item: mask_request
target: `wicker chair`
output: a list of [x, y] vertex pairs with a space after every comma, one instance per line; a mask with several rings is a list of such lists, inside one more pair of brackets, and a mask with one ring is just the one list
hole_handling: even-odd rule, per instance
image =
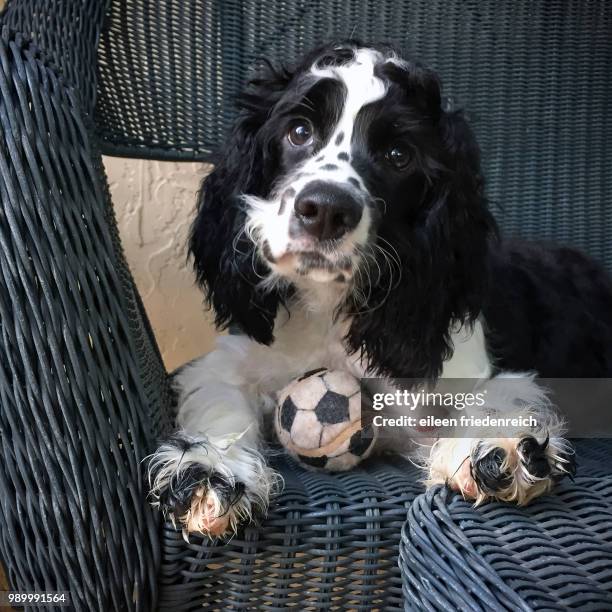
[[100, 154], [174, 160], [211, 160], [234, 114], [232, 102], [251, 62], [260, 55], [290, 58], [320, 39], [346, 35], [397, 42], [442, 73], [448, 95], [469, 110], [481, 141], [492, 202], [505, 231], [577, 244], [612, 268], [612, 179], [605, 147], [611, 140], [612, 5], [604, 1], [450, 1], [276, 0], [10, 0], [1, 18], [0, 49], [0, 443], [0, 555], [14, 590], [69, 590], [74, 610], [97, 610], [296, 609], [302, 610], [353, 609], [612, 609], [612, 443], [592, 440], [578, 445], [581, 465], [577, 479], [523, 510], [495, 503], [476, 510], [441, 487], [423, 494], [413, 467], [398, 460], [376, 460], [351, 473], [336, 476], [308, 474], [289, 461], [278, 460], [287, 485], [262, 525], [249, 527], [227, 544], [192, 536], [188, 542], [148, 506], [140, 462], [171, 427], [174, 404], [168, 378], [121, 249]]

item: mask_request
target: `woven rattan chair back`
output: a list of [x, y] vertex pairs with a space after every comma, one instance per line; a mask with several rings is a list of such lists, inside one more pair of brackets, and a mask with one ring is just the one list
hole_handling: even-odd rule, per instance
[[261, 57], [289, 62], [317, 42], [353, 37], [368, 41], [395, 43], [408, 56], [435, 68], [441, 76], [450, 105], [466, 109], [479, 137], [490, 198], [494, 212], [506, 232], [527, 237], [556, 240], [582, 247], [612, 268], [612, 174], [607, 170], [605, 154], [612, 139], [612, 113], [608, 112], [612, 91], [612, 5], [604, 0], [579, 1], [417, 0], [266, 0], [233, 0], [176, 2], [171, 0], [126, 0], [113, 2], [100, 47], [99, 93], [96, 118], [103, 149], [107, 153], [175, 159], [209, 159], [222, 142], [235, 115], [234, 99], [242, 86], [252, 62]]

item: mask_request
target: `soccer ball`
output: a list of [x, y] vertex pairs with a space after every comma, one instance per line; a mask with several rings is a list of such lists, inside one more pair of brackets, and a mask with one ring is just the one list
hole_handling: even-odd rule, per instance
[[344, 371], [321, 368], [309, 372], [293, 381], [278, 394], [278, 403], [275, 418], [275, 428], [279, 440], [288, 452], [307, 468], [333, 471], [344, 471], [352, 468], [371, 453], [377, 434], [375, 427], [368, 425], [364, 428], [361, 421], [361, 394], [359, 380]]

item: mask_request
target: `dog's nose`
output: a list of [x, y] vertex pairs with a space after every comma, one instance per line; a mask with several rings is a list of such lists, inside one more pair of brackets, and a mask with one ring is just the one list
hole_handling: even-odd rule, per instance
[[295, 214], [300, 224], [306, 232], [321, 241], [337, 239], [357, 226], [362, 216], [362, 206], [351, 194], [338, 185], [316, 181], [307, 185], [296, 198], [294, 205]]

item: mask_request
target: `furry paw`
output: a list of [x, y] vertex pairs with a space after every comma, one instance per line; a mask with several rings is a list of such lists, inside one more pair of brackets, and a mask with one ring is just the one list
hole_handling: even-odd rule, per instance
[[236, 532], [241, 524], [250, 522], [257, 516], [266, 513], [270, 496], [277, 488], [280, 477], [268, 466], [260, 453], [235, 441], [225, 444], [202, 437], [191, 437], [184, 433], [178, 433], [161, 446], [149, 459], [148, 471], [151, 503], [160, 508], [166, 518], [181, 526], [185, 534], [195, 532], [214, 537]]
[[560, 437], [538, 439], [530, 434], [519, 438], [469, 439], [441, 439], [433, 447], [430, 459], [428, 485], [445, 483], [468, 499], [474, 500], [477, 505], [489, 500], [513, 502], [519, 505], [525, 505], [535, 498], [547, 492], [565, 476], [574, 477], [576, 468], [574, 451], [568, 441]]

